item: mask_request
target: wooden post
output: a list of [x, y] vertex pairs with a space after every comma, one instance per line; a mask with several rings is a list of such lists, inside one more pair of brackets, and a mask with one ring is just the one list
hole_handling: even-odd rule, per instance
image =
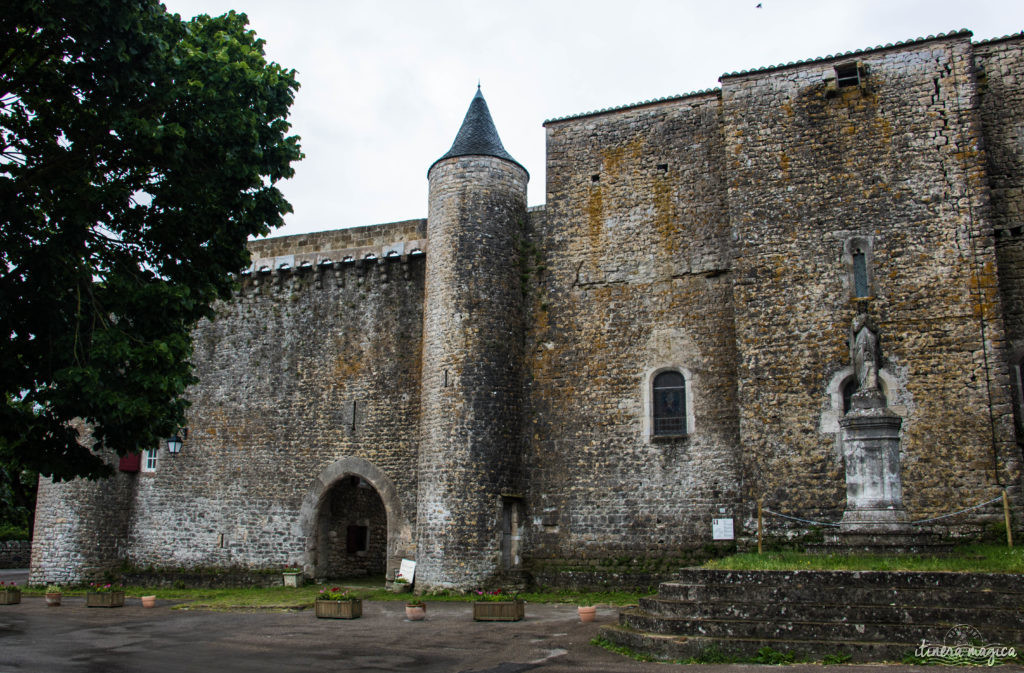
[[[761, 528], [762, 523], [761, 514], [761, 504], [764, 498], [758, 498], [758, 551], [759, 555], [762, 551], [761, 542], [762, 537]], [[1002, 497], [1006, 498], [1006, 491]]]
[[1002, 490], [1002, 498], [1004, 514], [1004, 520], [1006, 528], [1007, 542], [1009, 548], [1013, 547], [1010, 511], [1007, 492], [1005, 486]]

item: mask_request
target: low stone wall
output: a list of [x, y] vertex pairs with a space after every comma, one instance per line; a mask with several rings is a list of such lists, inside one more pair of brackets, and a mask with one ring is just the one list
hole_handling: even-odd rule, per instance
[[1017, 574], [934, 572], [848, 571], [745, 571], [683, 569], [675, 581], [662, 584], [657, 595], [640, 599], [638, 606], [621, 609], [618, 624], [602, 625], [600, 635], [617, 644], [661, 658], [682, 659], [701, 657], [713, 649], [732, 656], [752, 657], [765, 647], [802, 657], [823, 658], [845, 653], [853, 661], [899, 661], [924, 643], [939, 646], [969, 644], [1014, 646], [1024, 641], [1024, 617], [1019, 610], [1024, 598], [1024, 585]]
[[531, 586], [541, 590], [596, 591], [619, 590], [655, 593], [660, 583], [675, 580], [683, 569], [697, 567], [712, 559], [730, 555], [738, 550], [734, 542], [722, 542], [686, 550], [676, 550], [676, 554], [669, 556], [574, 559], [538, 558], [527, 560], [524, 570], [529, 573]]
[[676, 572], [636, 572], [596, 568], [591, 570], [568, 570], [548, 569], [536, 570], [532, 572], [534, 586], [538, 588], [575, 591], [602, 591], [611, 590], [655, 592], [660, 583], [673, 580], [676, 576]]
[[241, 588], [283, 586], [283, 578], [281, 573], [274, 573], [243, 571], [211, 572], [165, 571], [139, 571], [121, 573], [118, 581], [125, 585], [170, 588]]
[[28, 568], [30, 563], [31, 553], [31, 541], [25, 540], [11, 540], [7, 541], [0, 541], [0, 568], [8, 569], [13, 568]]

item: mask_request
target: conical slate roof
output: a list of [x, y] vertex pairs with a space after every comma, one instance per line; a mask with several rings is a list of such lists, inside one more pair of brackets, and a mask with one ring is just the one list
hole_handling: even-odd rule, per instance
[[440, 161], [454, 157], [473, 155], [491, 156], [507, 160], [523, 167], [504, 149], [484, 98], [478, 85], [477, 91], [471, 102], [460, 129], [450, 150], [431, 165], [431, 169]]

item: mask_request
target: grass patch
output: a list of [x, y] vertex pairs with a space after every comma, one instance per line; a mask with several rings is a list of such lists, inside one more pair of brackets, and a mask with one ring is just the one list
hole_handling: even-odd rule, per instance
[[955, 548], [949, 555], [938, 556], [920, 555], [895, 555], [891, 556], [869, 555], [811, 554], [793, 551], [773, 551], [762, 554], [752, 553], [743, 553], [705, 562], [703, 568], [733, 570], [859, 570], [969, 572], [998, 573], [1024, 573], [1024, 548], [1009, 548], [1004, 545], [968, 545]]
[[[591, 644], [617, 654], [642, 662], [655, 662], [681, 664], [742, 664], [783, 665], [801, 663], [814, 663], [814, 661], [795, 652], [779, 651], [767, 646], [760, 649], [752, 657], [728, 653], [714, 644], [702, 650], [697, 656], [684, 659], [659, 658], [612, 642], [603, 637], [598, 637], [591, 640]], [[842, 664], [850, 661], [851, 655], [839, 652], [834, 654], [827, 655], [820, 661], [824, 665]]]
[[646, 662], [682, 663], [684, 662], [665, 659], [661, 659], [645, 653], [638, 652], [629, 647], [618, 645], [602, 637], [596, 637], [590, 641], [591, 644], [614, 653], [633, 659], [637, 661]]
[[[391, 601], [406, 602], [415, 596], [409, 593], [400, 594], [385, 590], [382, 578], [359, 578], [320, 585], [308, 584], [302, 587], [204, 588], [170, 588], [126, 586], [125, 591], [128, 597], [136, 598], [145, 595], [156, 595], [159, 600], [181, 601], [176, 609], [233, 610], [257, 610], [262, 609], [295, 610], [311, 608], [323, 586], [336, 586], [348, 589], [351, 595], [369, 601]], [[521, 592], [518, 597], [530, 603], [566, 603], [580, 605], [599, 605], [612, 607], [637, 604], [642, 594], [630, 592], [563, 592]], [[432, 602], [473, 602], [476, 595], [449, 591], [416, 596], [420, 600]], [[88, 589], [87, 585], [62, 587], [63, 596], [84, 596]], [[23, 587], [26, 596], [43, 596], [45, 587]]]

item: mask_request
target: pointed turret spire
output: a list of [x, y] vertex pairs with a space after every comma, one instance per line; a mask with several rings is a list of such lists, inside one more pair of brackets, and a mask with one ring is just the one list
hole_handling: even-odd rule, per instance
[[516, 160], [510, 156], [503, 146], [478, 83], [477, 91], [471, 102], [460, 129], [450, 150], [431, 165], [431, 167], [442, 160], [454, 157], [473, 155], [493, 156], [510, 161], [522, 167]]

